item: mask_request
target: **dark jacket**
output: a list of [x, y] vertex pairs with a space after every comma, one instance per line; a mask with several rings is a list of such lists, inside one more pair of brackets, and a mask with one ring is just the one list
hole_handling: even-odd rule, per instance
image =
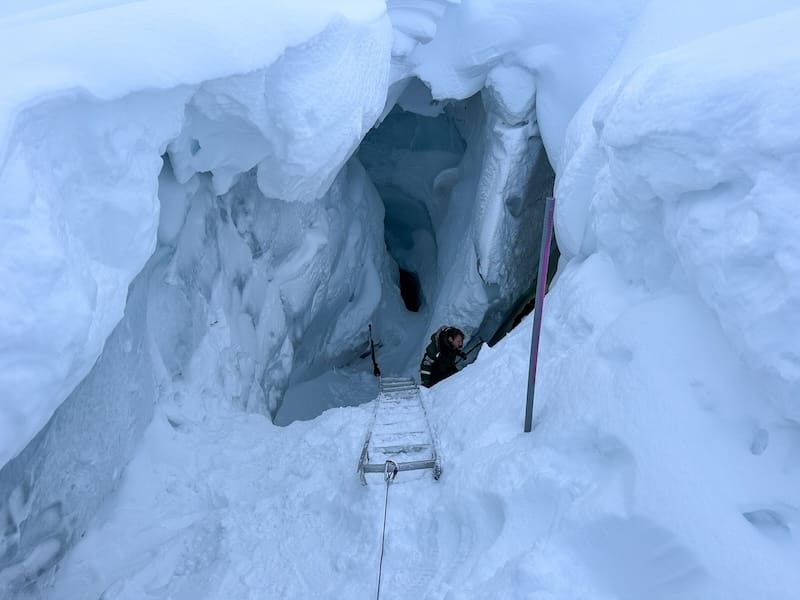
[[457, 359], [466, 357], [464, 353], [450, 345], [447, 338], [459, 335], [463, 337], [463, 333], [455, 327], [443, 326], [431, 335], [431, 341], [424, 353], [420, 366], [420, 378], [422, 386], [429, 387], [454, 374], [458, 371], [455, 363]]

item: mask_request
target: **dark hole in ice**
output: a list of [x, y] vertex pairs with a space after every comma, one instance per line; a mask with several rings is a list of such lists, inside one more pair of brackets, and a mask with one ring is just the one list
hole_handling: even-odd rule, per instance
[[[438, 251], [435, 229], [430, 210], [438, 205], [434, 193], [434, 183], [440, 175], [453, 169], [460, 163], [466, 148], [466, 143], [459, 129], [463, 111], [462, 103], [453, 102], [421, 115], [404, 109], [397, 104], [380, 124], [366, 135], [358, 151], [358, 156], [384, 205], [384, 236], [387, 252], [399, 268], [401, 297], [407, 309], [412, 312], [422, 312], [427, 304], [426, 299], [434, 297], [436, 288]], [[431, 96], [419, 82], [417, 86], [423, 100]], [[415, 104], [418, 108], [427, 103]]]
[[406, 307], [409, 311], [418, 312], [421, 306], [421, 288], [419, 279], [417, 274], [399, 267], [399, 279], [401, 296]]

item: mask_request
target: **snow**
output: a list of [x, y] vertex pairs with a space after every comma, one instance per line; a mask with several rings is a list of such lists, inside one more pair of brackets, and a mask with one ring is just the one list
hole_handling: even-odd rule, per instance
[[465, 0], [458, 5], [451, 5], [432, 42], [415, 48], [409, 59], [414, 66], [412, 73], [430, 85], [434, 99], [468, 97], [483, 88], [490, 71], [496, 67], [526, 70], [536, 83], [537, 116], [543, 141], [553, 162], [560, 158], [561, 144], [570, 119], [607, 70], [646, 1], [642, 0], [622, 0], [600, 3], [583, 0], [522, 2], [518, 0]]
[[[213, 172], [216, 192], [226, 192], [236, 176], [257, 166], [261, 192], [280, 199], [310, 201], [324, 194], [383, 106], [388, 66], [380, 57], [388, 55], [391, 36], [380, 2], [308, 3], [295, 7], [244, 1], [227, 7], [196, 7], [190, 2], [130, 2], [111, 6], [70, 5], [68, 14], [56, 15], [65, 5], [18, 13], [0, 21], [3, 89], [0, 99], [0, 183], [4, 190], [2, 218], [3, 261], [0, 270], [5, 289], [0, 304], [7, 317], [0, 326], [0, 381], [7, 392], [0, 403], [0, 464], [4, 464], [25, 446], [97, 361], [108, 335], [123, 316], [128, 286], [155, 250], [159, 213], [158, 178], [164, 151], [169, 151], [173, 168], [183, 184], [198, 170]], [[301, 116], [314, 125], [310, 131], [299, 126]], [[298, 128], [286, 130], [286, 122], [298, 122]], [[277, 167], [287, 162], [296, 164], [292, 170]], [[351, 86], [333, 85], [342, 78]], [[337, 62], [323, 59], [333, 53]], [[349, 118], [340, 117], [346, 105]]]
[[[173, 2], [11, 2], [0, 9], [3, 90], [0, 94], [0, 282], [0, 385], [0, 517], [7, 525], [0, 542], [0, 587], [18, 598], [155, 598], [370, 597], [375, 591], [385, 488], [359, 485], [355, 469], [376, 385], [366, 351], [366, 324], [372, 321], [380, 364], [387, 375], [413, 374], [428, 333], [444, 321], [462, 326], [472, 338], [491, 335], [533, 288], [542, 198], [555, 182], [557, 240], [563, 255], [545, 303], [533, 434], [521, 433], [532, 317], [457, 375], [422, 393], [445, 460], [440, 482], [403, 473], [389, 491], [383, 598], [645, 598], [790, 600], [798, 588], [800, 334], [798, 148], [793, 99], [798, 96], [800, 10], [792, 0], [709, 2], [626, 0], [602, 3], [505, 0], [261, 3], [201, 7]], [[424, 293], [420, 313], [404, 311], [397, 288], [399, 266], [418, 274]]]
[[[612, 262], [597, 258], [566, 270], [550, 297], [543, 342], [542, 386], [536, 400], [534, 434], [521, 433], [531, 318], [493, 349], [484, 349], [475, 365], [423, 394], [444, 456], [444, 473], [439, 483], [403, 471], [390, 489], [382, 597], [502, 597], [747, 598], [788, 599], [799, 582], [795, 566], [800, 550], [789, 532], [797, 510], [775, 501], [791, 488], [797, 493], [796, 468], [785, 469], [798, 448], [788, 432], [779, 433], [761, 455], [750, 452], [754, 412], [745, 370], [704, 308], [689, 297], [674, 294], [651, 300], [615, 276]], [[204, 598], [317, 597], [363, 597], [375, 593], [384, 489], [379, 479], [362, 488], [354, 469], [372, 407], [336, 408], [313, 420], [278, 429], [262, 417], [233, 411], [208, 391], [218, 387], [208, 379], [206, 350], [199, 352], [191, 383], [160, 407], [116, 499], [98, 518], [78, 548], [62, 564], [52, 597], [106, 594], [108, 598], [189, 597], [201, 590]], [[641, 327], [651, 327], [654, 313], [666, 317], [650, 348], [639, 345]], [[755, 510], [774, 511], [781, 526], [754, 526], [744, 515]], [[586, 301], [568, 307], [561, 296], [573, 298], [578, 291]], [[569, 344], [570, 363], [558, 360]], [[708, 345], [696, 346], [698, 331]]]
[[[617, 88], [598, 101], [592, 120], [596, 134], [583, 144], [565, 170], [561, 181], [567, 204], [589, 201], [582, 219], [575, 206], [562, 208], [571, 218], [562, 219], [558, 229], [563, 248], [572, 253], [606, 252], [627, 277], [655, 288], [666, 285], [694, 291], [712, 309], [732, 343], [754, 370], [760, 371], [771, 395], [783, 400], [788, 410], [798, 382], [796, 335], [800, 328], [797, 318], [797, 242], [794, 234], [800, 222], [795, 200], [798, 146], [785, 132], [791, 125], [791, 99], [800, 83], [793, 73], [800, 56], [789, 38], [800, 13], [793, 11], [716, 33], [647, 60]], [[759, 53], [741, 51], [758, 43]]]

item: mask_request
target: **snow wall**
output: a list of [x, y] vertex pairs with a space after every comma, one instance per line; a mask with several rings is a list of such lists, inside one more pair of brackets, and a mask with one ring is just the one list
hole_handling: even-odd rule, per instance
[[[38, 584], [114, 486], [157, 402], [203, 342], [217, 344], [224, 398], [246, 409], [275, 413], [286, 386], [359, 354], [367, 321], [384, 319], [387, 342], [404, 339], [391, 317], [401, 318], [395, 260], [416, 269], [425, 295], [427, 323], [456, 322], [473, 334], [490, 332], [532, 285], [538, 241], [527, 229], [541, 207], [533, 201], [547, 187], [548, 157], [558, 176], [557, 236], [564, 255], [553, 298], [553, 315], [575, 333], [553, 348], [567, 371], [576, 341], [603, 331], [624, 308], [660, 294], [679, 294], [691, 311], [706, 312], [719, 322], [722, 344], [765, 391], [753, 402], [772, 406], [778, 419], [797, 419], [798, 358], [797, 213], [794, 205], [796, 141], [784, 132], [792, 110], [775, 99], [793, 97], [797, 57], [785, 37], [799, 22], [795, 12], [758, 20], [791, 6], [788, 2], [726, 4], [725, 11], [671, 2], [624, 0], [615, 3], [486, 1], [393, 3], [374, 2], [305, 3], [297, 8], [241, 2], [222, 11], [171, 1], [172, 12], [147, 1], [69, 16], [49, 7], [4, 17], [3, 55], [16, 57], [3, 76], [10, 84], [0, 99], [0, 168], [3, 290], [0, 359], [2, 385], [0, 503], [7, 526], [0, 549], [0, 583], [18, 588]], [[395, 181], [361, 142], [374, 124], [397, 118], [397, 106], [415, 119], [448, 117], [464, 146], [417, 180]], [[420, 253], [385, 252], [384, 210], [392, 210], [391, 190], [399, 190], [428, 213], [409, 224], [421, 249], [435, 243], [435, 264], [419, 265]], [[146, 40], [108, 30], [109, 19], [146, 32]], [[76, 43], [59, 35], [65, 19], [72, 31], [92, 33]], [[661, 316], [667, 327], [686, 317], [673, 306]], [[25, 39], [50, 39], [52, 44], [31, 50]]]

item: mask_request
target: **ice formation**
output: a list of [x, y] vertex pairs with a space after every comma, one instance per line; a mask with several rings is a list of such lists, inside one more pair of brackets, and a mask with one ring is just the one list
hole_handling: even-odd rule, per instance
[[[798, 283], [798, 241], [794, 234], [800, 218], [796, 203], [796, 144], [786, 133], [792, 117], [791, 99], [800, 84], [789, 67], [800, 63], [800, 49], [789, 40], [800, 13], [793, 11], [728, 28], [649, 59], [618, 86], [599, 99], [591, 116], [593, 133], [581, 143], [562, 175], [564, 206], [573, 198], [589, 200], [589, 206], [580, 206], [582, 219], [563, 219], [560, 239], [571, 254], [602, 253], [610, 256], [625, 277], [652, 287], [667, 286], [694, 294], [715, 313], [730, 342], [769, 387], [770, 396], [790, 407], [800, 379], [798, 346], [792, 334], [785, 336], [778, 332], [800, 332], [800, 287]], [[743, 50], [759, 45], [759, 52]]]
[[[385, 366], [411, 368], [427, 333], [439, 322], [458, 322], [471, 336], [489, 338], [530, 295], [536, 270], [540, 200], [556, 182], [558, 243], [563, 253], [546, 314], [537, 464], [523, 477], [531, 446], [515, 434], [509, 398], [518, 396], [525, 377], [523, 329], [431, 396], [453, 464], [480, 467], [460, 485], [418, 496], [431, 507], [472, 499], [419, 535], [462, 553], [476, 569], [445, 563], [427, 584], [444, 594], [457, 574], [462, 597], [524, 597], [521, 584], [540, 590], [540, 597], [577, 596], [787, 599], [796, 556], [796, 448], [800, 378], [798, 155], [793, 100], [798, 94], [800, 12], [793, 1], [699, 3], [682, 0], [555, 1], [479, 0], [235, 2], [218, 9], [179, 0], [46, 2], [8, 2], [0, 11], [3, 90], [0, 94], [0, 309], [0, 514], [8, 526], [0, 539], [0, 587], [37, 596], [133, 460], [122, 498], [138, 498], [156, 517], [125, 508], [94, 530], [54, 589], [113, 598], [218, 593], [220, 598], [256, 594], [223, 561], [248, 558], [253, 546], [270, 557], [276, 540], [289, 546], [288, 558], [306, 555], [314, 539], [277, 526], [252, 540], [241, 507], [257, 501], [262, 518], [292, 514], [273, 493], [280, 474], [340, 539], [366, 540], [373, 531], [352, 516], [367, 503], [347, 488], [327, 496], [297, 470], [307, 445], [309, 460], [323, 460], [320, 448], [339, 435], [346, 450], [355, 443], [346, 421], [364, 422], [364, 409], [327, 415], [321, 422], [277, 431], [244, 411], [277, 415], [282, 403], [351, 382], [330, 369], [347, 365], [363, 351], [366, 323], [377, 325]], [[106, 564], [92, 553], [124, 533], [127, 516], [175, 520], [175, 539], [134, 532], [143, 548], [156, 547], [165, 572], [109, 563], [86, 576], [80, 564]], [[265, 469], [278, 456], [258, 499], [245, 483], [257, 478], [244, 458], [233, 489], [197, 492], [195, 477], [221, 478], [214, 456], [251, 456]], [[333, 582], [334, 596], [363, 595], [367, 587], [353, 581], [354, 562], [310, 563]], [[152, 487], [204, 516], [189, 525], [147, 495]], [[404, 311], [397, 289], [409, 275], [418, 282], [418, 313]], [[477, 520], [472, 546], [466, 550], [454, 530]], [[619, 565], [640, 560], [640, 577], [626, 579]], [[137, 452], [141, 438], [175, 457]], [[239, 428], [243, 442], [229, 440], [215, 422]], [[545, 540], [539, 545], [514, 533], [525, 527]], [[660, 547], [659, 571], [641, 556]], [[613, 564], [591, 544], [608, 541]], [[289, 582], [275, 594], [310, 592]], [[522, 509], [531, 498], [548, 520]], [[347, 519], [329, 507], [351, 502]], [[758, 552], [719, 548], [719, 539]], [[209, 551], [187, 558], [184, 547]], [[182, 453], [203, 455], [200, 467]]]
[[[359, 2], [283, 8], [261, 6], [245, 20], [241, 12], [216, 9], [194, 11], [177, 1], [152, 31], [145, 25], [164, 9], [154, 3], [133, 3], [56, 18], [51, 12], [11, 15], [4, 24], [4, 56], [15, 56], [3, 73], [11, 83], [0, 101], [0, 131], [6, 132], [2, 148], [3, 310], [8, 316], [0, 327], [3, 396], [0, 417], [3, 507], [13, 527], [4, 539], [3, 582], [26, 582], [61, 554], [112, 487], [150, 416], [157, 397], [181, 372], [201, 338], [213, 327], [225, 330], [217, 367], [231, 374], [225, 388], [232, 401], [249, 410], [274, 411], [290, 373], [323, 368], [333, 352], [345, 354], [379, 302], [384, 270], [381, 229], [382, 207], [359, 165], [345, 163], [384, 108], [392, 30], [381, 6]], [[123, 27], [138, 27], [156, 38], [107, 31], [99, 37], [87, 35], [111, 19]], [[181, 30], [188, 14], [197, 21], [191, 33], [176, 39], [166, 32]], [[52, 41], [41, 48], [22, 41], [38, 38]], [[241, 44], [236, 52], [227, 47], [232, 39]], [[42, 62], [39, 52], [59, 62]], [[48, 450], [64, 448], [61, 459]], [[239, 11], [256, 10], [244, 1]], [[70, 37], [57, 33], [69, 25]]]

